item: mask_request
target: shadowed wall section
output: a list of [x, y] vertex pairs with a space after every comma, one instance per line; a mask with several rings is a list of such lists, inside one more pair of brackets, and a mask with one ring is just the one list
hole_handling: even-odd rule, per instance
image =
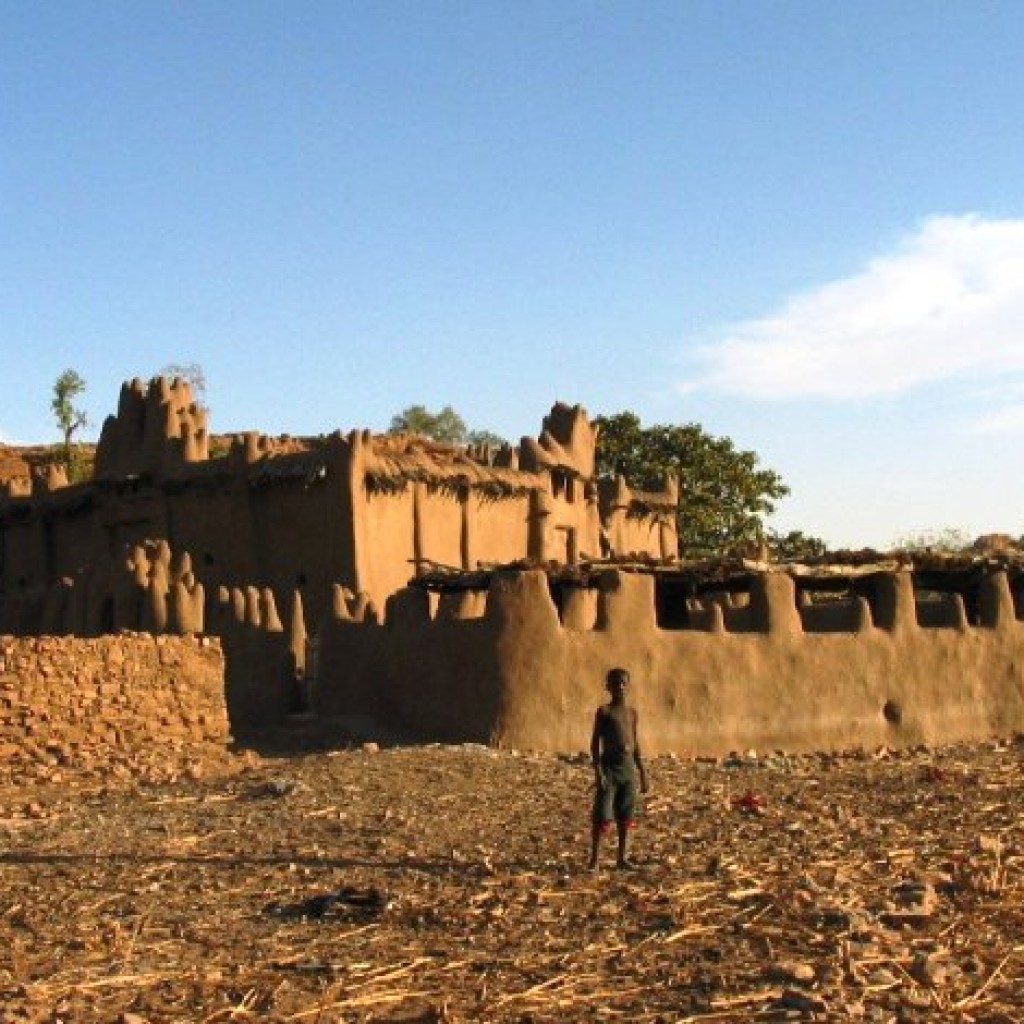
[[408, 588], [389, 599], [386, 625], [360, 619], [363, 614], [350, 597], [337, 592], [334, 613], [321, 627], [313, 698], [315, 708], [320, 717], [350, 719], [371, 731], [377, 730], [414, 739], [453, 742], [491, 742], [498, 721], [501, 684], [499, 641], [501, 625], [492, 615], [478, 615], [484, 603], [472, 592], [466, 599], [467, 608], [438, 607], [438, 618], [431, 618], [431, 595], [419, 588]]

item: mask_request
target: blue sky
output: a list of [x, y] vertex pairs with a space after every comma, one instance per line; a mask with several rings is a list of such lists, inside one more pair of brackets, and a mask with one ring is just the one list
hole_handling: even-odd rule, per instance
[[775, 525], [806, 529], [837, 545], [886, 544], [907, 534], [951, 528], [1024, 534], [1024, 481], [1017, 469], [1024, 418], [1024, 7], [1016, 2], [506, 2], [130, 2], [33, 4], [0, 0], [0, 341], [5, 383], [0, 439], [26, 443], [56, 438], [49, 402], [53, 380], [68, 365], [84, 375], [93, 435], [116, 404], [120, 381], [177, 363], [203, 366], [214, 430], [309, 434], [366, 426], [380, 430], [408, 404], [453, 405], [471, 425], [512, 437], [535, 433], [555, 399], [582, 403], [592, 414], [632, 409], [647, 423], [696, 421], [760, 454], [792, 486]]

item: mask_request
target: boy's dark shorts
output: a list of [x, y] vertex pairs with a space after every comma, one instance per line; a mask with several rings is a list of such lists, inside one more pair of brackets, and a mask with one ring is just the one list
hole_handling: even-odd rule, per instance
[[593, 809], [593, 824], [602, 827], [610, 826], [613, 821], [632, 827], [640, 810], [636, 773], [630, 764], [622, 766], [602, 766], [605, 784], [596, 790]]

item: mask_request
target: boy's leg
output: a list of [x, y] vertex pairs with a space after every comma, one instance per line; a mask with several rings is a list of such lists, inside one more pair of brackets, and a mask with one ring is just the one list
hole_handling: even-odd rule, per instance
[[616, 822], [618, 839], [617, 867], [622, 868], [629, 868], [634, 866], [629, 857], [630, 851], [630, 840], [633, 823], [631, 820], [620, 820]]
[[592, 826], [591, 845], [591, 851], [588, 866], [590, 870], [595, 870], [598, 865], [601, 840], [604, 830], [603, 823], [595, 821]]
[[623, 781], [618, 790], [614, 807], [618, 841], [617, 868], [630, 868], [634, 866], [630, 859], [631, 832], [635, 824], [635, 816], [637, 812], [637, 799], [635, 778], [631, 775]]
[[597, 788], [595, 795], [592, 816], [591, 845], [590, 859], [588, 865], [591, 870], [595, 870], [598, 864], [601, 841], [604, 834], [610, 830], [613, 814], [613, 808], [611, 787], [606, 784]]

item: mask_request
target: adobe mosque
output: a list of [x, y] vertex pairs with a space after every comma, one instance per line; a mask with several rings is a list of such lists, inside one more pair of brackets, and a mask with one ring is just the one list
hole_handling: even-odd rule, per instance
[[207, 416], [181, 379], [125, 383], [116, 413], [103, 424], [92, 480], [69, 486], [60, 470], [7, 482], [0, 493], [0, 635], [87, 638], [179, 635], [216, 637], [223, 650], [223, 701], [235, 737], [280, 729], [300, 715], [341, 736], [352, 733], [566, 751], [583, 749], [608, 667], [629, 667], [650, 753], [712, 754], [745, 747], [807, 749], [978, 739], [1024, 729], [1024, 578], [1019, 562], [1006, 554], [939, 564], [890, 559], [815, 566], [736, 561], [694, 566], [677, 560], [677, 482], [651, 493], [595, 476], [596, 430], [581, 407], [555, 404], [537, 436], [497, 450], [444, 445], [416, 435], [375, 435], [365, 430], [310, 439], [239, 435], [222, 451], [212, 452]]

